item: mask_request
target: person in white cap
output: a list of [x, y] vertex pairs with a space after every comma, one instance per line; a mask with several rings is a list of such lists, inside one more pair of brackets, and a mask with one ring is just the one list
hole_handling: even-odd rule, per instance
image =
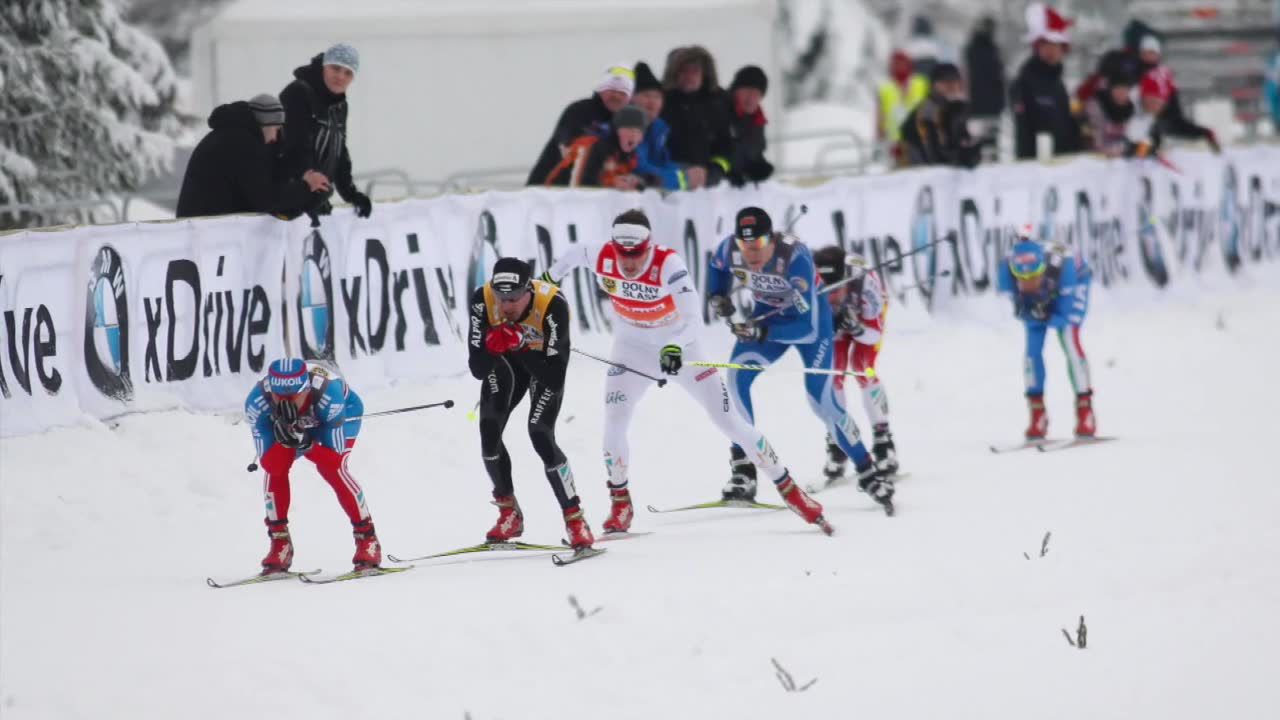
[[1026, 38], [1032, 49], [1032, 55], [1022, 66], [1010, 89], [1011, 104], [1015, 119], [1015, 152], [1019, 159], [1035, 158], [1037, 154], [1037, 137], [1045, 133], [1052, 138], [1054, 155], [1080, 152], [1082, 148], [1080, 127], [1071, 110], [1070, 99], [1063, 81], [1063, 60], [1070, 43], [1069, 28], [1072, 23], [1051, 7], [1034, 2], [1026, 11], [1028, 30]]
[[560, 114], [552, 133], [528, 177], [526, 185], [541, 185], [545, 183], [548, 175], [563, 159], [565, 150], [575, 139], [587, 134], [602, 132], [611, 121], [614, 114], [628, 104], [635, 90], [635, 72], [629, 63], [619, 63], [608, 67], [598, 81], [591, 96], [571, 103]]
[[[346, 144], [348, 107], [346, 94], [359, 69], [360, 60], [358, 51], [348, 43], [338, 43], [312, 58], [309, 64], [294, 69], [295, 80], [285, 87], [279, 96], [285, 110], [287, 130], [282, 144], [286, 170], [299, 176], [308, 171], [315, 171], [325, 176], [344, 201], [352, 205], [358, 218], [368, 217], [373, 209], [370, 199], [356, 188], [352, 178], [352, 161]], [[327, 214], [331, 209], [327, 194], [307, 212], [314, 214]]]

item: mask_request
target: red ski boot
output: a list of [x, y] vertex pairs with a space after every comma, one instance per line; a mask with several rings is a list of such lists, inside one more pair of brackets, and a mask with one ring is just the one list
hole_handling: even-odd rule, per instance
[[355, 541], [355, 553], [352, 559], [353, 566], [358, 569], [378, 568], [382, 558], [381, 548], [372, 522], [367, 520], [353, 526], [353, 537]]
[[821, 504], [814, 500], [797, 485], [788, 473], [777, 485], [778, 491], [788, 506], [808, 523], [817, 525], [828, 535], [832, 534], [833, 529], [823, 517], [823, 508]]
[[603, 524], [604, 534], [627, 532], [634, 517], [634, 510], [628, 488], [610, 488], [610, 493], [612, 500], [610, 515]]
[[1076, 404], [1077, 423], [1074, 430], [1076, 437], [1093, 437], [1096, 432], [1096, 419], [1092, 407], [1092, 391], [1077, 395]]
[[568, 541], [571, 547], [576, 550], [592, 547], [594, 540], [593, 534], [587, 524], [579, 506], [564, 510], [564, 517]]
[[274, 522], [267, 520], [266, 524], [271, 545], [267, 554], [261, 562], [264, 574], [288, 571], [291, 566], [293, 555], [293, 549], [287, 521]]
[[1027, 399], [1031, 415], [1029, 425], [1025, 433], [1026, 439], [1031, 440], [1044, 439], [1047, 434], [1048, 420], [1042, 395], [1028, 395]]
[[502, 543], [509, 542], [523, 534], [523, 514], [514, 496], [495, 497], [494, 503], [499, 509], [499, 517], [492, 529], [486, 534], [486, 543]]

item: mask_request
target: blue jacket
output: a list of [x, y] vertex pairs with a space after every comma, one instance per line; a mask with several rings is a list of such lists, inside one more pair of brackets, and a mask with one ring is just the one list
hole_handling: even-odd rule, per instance
[[[332, 376], [328, 373], [320, 374], [313, 367], [308, 387], [305, 391], [311, 394], [310, 402], [300, 416], [300, 423], [312, 438], [320, 443], [340, 452], [345, 448], [346, 439], [354, 437], [360, 428], [358, 422], [347, 423], [347, 417], [363, 415], [363, 404], [357, 394], [350, 389], [342, 378]], [[246, 399], [245, 412], [260, 457], [267, 447], [274, 443], [273, 408], [264, 391], [265, 378], [254, 384]]]
[[1016, 316], [1028, 325], [1047, 325], [1056, 329], [1082, 324], [1088, 309], [1088, 292], [1091, 281], [1091, 272], [1087, 266], [1057, 249], [1051, 249], [1046, 254], [1046, 264], [1045, 277], [1037, 293], [1020, 293], [1007, 258], [999, 265], [998, 292], [1011, 294]]
[[647, 129], [643, 140], [636, 150], [637, 163], [636, 174], [646, 177], [657, 178], [664, 190], [684, 190], [687, 186], [684, 173], [680, 166], [672, 161], [668, 144], [671, 129], [661, 117], [654, 119]]
[[1268, 108], [1275, 123], [1280, 127], [1280, 51], [1272, 59], [1268, 67], [1264, 87], [1264, 92]]
[[816, 342], [824, 335], [831, 335], [830, 307], [825, 300], [817, 296], [815, 269], [810, 249], [793, 237], [783, 234], [775, 234], [775, 254], [759, 272], [747, 268], [732, 237], [727, 238], [719, 245], [710, 262], [708, 278], [708, 294], [728, 296], [736, 279], [751, 290], [755, 302], [752, 317], [780, 308], [784, 310], [760, 322], [768, 328], [766, 342], [801, 345]]

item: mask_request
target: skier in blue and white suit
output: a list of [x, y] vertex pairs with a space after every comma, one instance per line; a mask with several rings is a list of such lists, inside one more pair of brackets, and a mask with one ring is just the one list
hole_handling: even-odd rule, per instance
[[[733, 332], [739, 339], [733, 349], [731, 363], [770, 366], [790, 348], [796, 348], [807, 368], [831, 370], [833, 366], [834, 329], [831, 307], [817, 295], [817, 280], [810, 250], [791, 236], [773, 232], [771, 218], [762, 208], [746, 207], [736, 215], [735, 234], [721, 243], [711, 260], [708, 281], [708, 303], [717, 316], [730, 319], [735, 309], [729, 295], [736, 279], [750, 289], [756, 302], [751, 316], [760, 320], [730, 324]], [[891, 480], [878, 467], [861, 441], [859, 431], [844, 407], [841, 393], [835, 391], [832, 375], [806, 374], [805, 387], [812, 410], [820, 417], [830, 434], [855, 463], [859, 485], [881, 504], [889, 506], [894, 490]], [[755, 469], [739, 447], [732, 447], [732, 477], [723, 492], [725, 499], [753, 499], [756, 491]], [[754, 420], [749, 388], [761, 372], [732, 370], [729, 374], [729, 390], [747, 419]], [[759, 316], [777, 310], [766, 319]]]

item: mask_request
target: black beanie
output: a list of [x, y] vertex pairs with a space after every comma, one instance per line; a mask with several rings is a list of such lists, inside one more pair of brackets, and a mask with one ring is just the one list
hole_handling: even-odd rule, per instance
[[662, 90], [662, 86], [660, 82], [646, 63], [642, 61], [636, 64], [634, 68], [635, 78], [635, 93], [647, 90]]
[[730, 92], [743, 87], [759, 89], [762, 94], [767, 93], [768, 80], [766, 74], [759, 66], [749, 65], [739, 69], [735, 75], [729, 88]]
[[633, 105], [627, 105], [620, 109], [613, 115], [612, 122], [615, 129], [628, 128], [638, 129], [642, 131], [646, 130], [648, 126], [648, 118], [645, 112], [637, 106]]
[[933, 67], [929, 75], [929, 79], [931, 84], [940, 82], [961, 80], [961, 74], [959, 68], [953, 63], [939, 63]]

